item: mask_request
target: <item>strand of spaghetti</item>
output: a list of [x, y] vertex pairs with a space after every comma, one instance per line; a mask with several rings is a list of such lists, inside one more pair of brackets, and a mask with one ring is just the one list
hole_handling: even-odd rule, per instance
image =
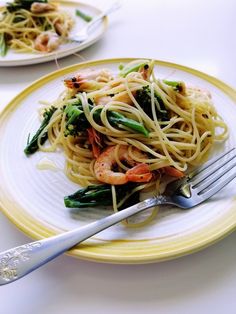
[[161, 120], [160, 125], [164, 126], [162, 128], [163, 133], [164, 132], [168, 131], [171, 127], [180, 122], [185, 122], [185, 120], [181, 117], [177, 117], [175, 116], [171, 118], [168, 122], [166, 121], [162, 121]]
[[181, 151], [175, 146], [171, 143], [165, 134], [166, 133], [163, 133], [160, 127], [159, 122], [157, 119], [156, 110], [154, 99], [154, 87], [153, 82], [150, 86], [151, 94], [151, 105], [153, 117], [154, 122], [156, 126], [156, 128], [159, 134], [159, 140], [163, 151], [167, 159], [169, 160], [170, 164], [180, 170], [182, 170], [178, 165], [169, 154], [168, 150], [169, 148], [172, 153], [173, 153], [173, 150], [177, 152], [175, 153], [181, 154]]
[[158, 153], [146, 145], [142, 143], [137, 140], [133, 139], [125, 138], [125, 141], [129, 144], [141, 150], [142, 151], [146, 152], [158, 158], [162, 159], [166, 159], [166, 156], [161, 154], [162, 153]]
[[115, 186], [113, 185], [111, 185], [112, 199], [113, 206], [113, 210], [116, 212], [118, 212], [118, 208], [117, 203], [116, 193]]

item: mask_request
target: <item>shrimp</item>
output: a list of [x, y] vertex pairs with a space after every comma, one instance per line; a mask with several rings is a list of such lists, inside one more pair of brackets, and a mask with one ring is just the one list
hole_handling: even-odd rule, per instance
[[[126, 145], [121, 145], [118, 152], [120, 160], [124, 160], [133, 167], [124, 173], [120, 172], [113, 172], [112, 167], [116, 164], [115, 153], [115, 146], [111, 146], [105, 149], [97, 159], [94, 165], [94, 170], [96, 178], [100, 181], [108, 184], [117, 185], [121, 185], [126, 183], [130, 181], [133, 182], [149, 182], [152, 178], [152, 174], [147, 164], [135, 162], [128, 154], [128, 149]], [[146, 155], [139, 150], [135, 148], [133, 153], [138, 157], [142, 158]]]
[[139, 71], [141, 74], [144, 80], [149, 80], [151, 72], [150, 70], [150, 66], [147, 64], [143, 66]]
[[133, 103], [129, 95], [126, 91], [122, 92], [121, 92], [117, 94], [112, 97], [112, 100], [115, 101], [123, 102], [129, 105], [133, 105]]
[[34, 46], [36, 50], [38, 50], [44, 52], [50, 52], [58, 48], [59, 44], [60, 44], [60, 40], [59, 36], [55, 33], [50, 31], [46, 31], [44, 32], [43, 32], [36, 37]]
[[102, 140], [101, 135], [101, 134], [92, 127], [87, 129], [89, 143], [91, 144], [92, 148], [93, 156], [97, 159], [101, 152], [102, 143], [101, 145]]
[[35, 14], [45, 13], [46, 12], [55, 10], [57, 7], [55, 5], [47, 3], [33, 2], [31, 6], [30, 11]]
[[125, 91], [126, 92], [121, 92], [113, 96], [112, 97], [108, 95], [102, 96], [99, 95], [94, 97], [94, 100], [97, 105], [105, 105], [111, 101], [116, 101], [125, 103], [131, 105], [133, 105], [133, 103], [131, 99], [127, 92]]
[[98, 83], [105, 83], [109, 82], [112, 78], [112, 77], [109, 71], [105, 70], [89, 70], [87, 71], [81, 72], [75, 75], [74, 77], [65, 79], [64, 82], [67, 88], [73, 89], [77, 89], [78, 91], [87, 90], [95, 90], [100, 87], [101, 84]]

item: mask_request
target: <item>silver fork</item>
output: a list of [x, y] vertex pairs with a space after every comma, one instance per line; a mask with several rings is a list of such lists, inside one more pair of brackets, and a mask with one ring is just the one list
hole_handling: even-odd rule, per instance
[[106, 16], [111, 13], [117, 10], [121, 7], [121, 3], [119, 2], [114, 2], [109, 8], [105, 10], [99, 15], [95, 17], [88, 23], [78, 32], [74, 34], [73, 33], [69, 35], [68, 39], [74, 41], [81, 43], [85, 41], [89, 36], [89, 32], [95, 24], [96, 24], [100, 21]]
[[171, 204], [183, 209], [189, 209], [205, 201], [219, 191], [236, 177], [236, 173], [235, 169], [236, 163], [236, 149], [232, 148], [227, 152], [209, 161], [202, 167], [191, 173], [184, 178], [168, 184], [164, 195], [153, 197], [99, 220], [82, 227], [45, 239], [33, 242], [11, 249], [0, 254], [0, 286], [14, 281], [22, 277], [78, 244], [105, 229], [133, 215], [155, 206], [160, 205]]

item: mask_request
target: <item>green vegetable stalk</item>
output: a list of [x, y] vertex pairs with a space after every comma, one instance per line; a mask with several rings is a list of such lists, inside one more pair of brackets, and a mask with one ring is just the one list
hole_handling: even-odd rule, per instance
[[92, 20], [92, 17], [87, 14], [86, 14], [80, 10], [78, 9], [76, 9], [76, 15], [82, 18], [84, 21], [89, 22]]
[[[111, 185], [105, 184], [100, 185], [92, 185], [87, 187], [79, 190], [73, 194], [68, 196], [64, 196], [64, 203], [67, 208], [83, 208], [101, 206], [107, 206], [112, 205], [112, 198]], [[137, 185], [134, 183], [127, 183], [127, 184], [115, 187], [116, 191], [117, 203], [130, 193], [130, 191]], [[139, 202], [139, 193], [135, 192], [128, 198], [121, 208], [127, 207]]]
[[40, 144], [44, 144], [48, 137], [48, 133], [46, 132], [42, 133], [46, 126], [48, 125], [51, 118], [56, 109], [56, 108], [52, 106], [52, 107], [45, 111], [43, 115], [44, 118], [39, 128], [33, 137], [27, 144], [26, 149], [25, 147], [24, 152], [27, 156], [32, 154], [36, 152], [38, 149], [38, 139], [41, 134], [42, 134], [40, 141]]
[[121, 124], [137, 132], [138, 133], [140, 133], [147, 137], [149, 136], [149, 132], [144, 126], [144, 125], [132, 119], [127, 118], [118, 112], [110, 111], [108, 114], [108, 118], [109, 122], [114, 124], [118, 126]]
[[8, 49], [6, 41], [5, 35], [4, 33], [0, 33], [0, 54], [3, 58], [6, 54]]

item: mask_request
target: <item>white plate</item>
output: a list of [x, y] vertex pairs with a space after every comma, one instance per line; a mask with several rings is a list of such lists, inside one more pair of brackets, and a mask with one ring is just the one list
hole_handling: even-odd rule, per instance
[[[20, 229], [33, 238], [38, 239], [78, 227], [105, 216], [112, 212], [102, 209], [81, 209], [76, 212], [64, 207], [63, 197], [76, 191], [79, 187], [68, 179], [63, 172], [64, 162], [64, 157], [61, 152], [51, 153], [38, 152], [28, 158], [23, 153], [29, 132], [33, 133], [39, 126], [38, 111], [40, 100], [54, 100], [63, 89], [63, 78], [68, 77], [82, 68], [108, 68], [117, 71], [119, 64], [131, 61], [131, 59], [112, 59], [83, 63], [59, 70], [50, 74], [34, 83], [17, 96], [6, 108], [0, 116], [0, 205], [3, 211]], [[86, 241], [70, 252], [73, 256], [98, 261], [117, 263], [141, 263], [165, 260], [191, 253], [208, 246], [234, 230], [236, 226], [236, 185], [232, 183], [210, 200], [201, 205], [189, 210], [184, 211], [176, 208], [166, 207], [161, 208], [159, 214], [151, 223], [141, 228], [128, 228], [121, 224], [115, 225]], [[193, 85], [197, 85], [208, 89], [212, 94], [213, 100], [218, 111], [230, 128], [230, 139], [223, 145], [215, 146], [215, 152], [223, 150], [236, 145], [235, 117], [236, 113], [236, 92], [225, 84], [214, 78], [193, 69], [166, 62], [156, 61], [156, 76], [161, 78], [180, 79]], [[45, 156], [55, 163], [59, 169], [58, 171], [44, 170], [37, 169], [37, 165]]]
[[[104, 33], [107, 27], [108, 21], [109, 19], [105, 18], [95, 26], [89, 34], [88, 39], [82, 43], [72, 42], [60, 45], [60, 46], [57, 50], [50, 53], [18, 53], [12, 50], [8, 50], [7, 55], [3, 57], [0, 56], [0, 66], [3, 67], [18, 66], [36, 64], [45, 62], [64, 57], [72, 54], [82, 50], [91, 45], [100, 39]], [[98, 15], [102, 12], [95, 7], [84, 3], [73, 1], [66, 1], [60, 0], [58, 2], [60, 6], [60, 10], [67, 11], [72, 17], [75, 21], [75, 25], [73, 29], [73, 33], [82, 28], [87, 23], [75, 15], [75, 10], [78, 9], [93, 17]]]

